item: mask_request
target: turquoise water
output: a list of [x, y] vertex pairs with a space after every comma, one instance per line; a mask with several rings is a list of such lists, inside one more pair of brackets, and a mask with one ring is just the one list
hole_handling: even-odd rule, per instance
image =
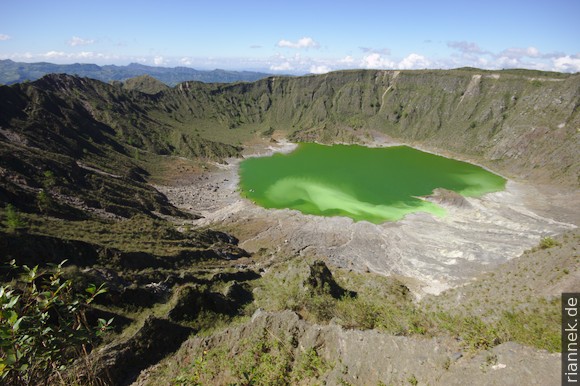
[[405, 146], [371, 148], [355, 145], [339, 145], [327, 146], [310, 143], [302, 143], [291, 153], [244, 160], [240, 165], [240, 184], [243, 196], [266, 208], [285, 208], [296, 209], [304, 213], [325, 216], [346, 216], [358, 221], [364, 220], [374, 223], [399, 220], [407, 214], [415, 212], [427, 212], [437, 216], [444, 216], [446, 212], [442, 207], [417, 197], [432, 194], [434, 188], [443, 188], [455, 191], [465, 196], [477, 196], [504, 189], [506, 180], [478, 166], [424, 152]]

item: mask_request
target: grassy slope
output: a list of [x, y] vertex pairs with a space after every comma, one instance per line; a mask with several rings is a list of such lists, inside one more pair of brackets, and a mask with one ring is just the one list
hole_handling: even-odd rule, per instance
[[[365, 141], [372, 129], [406, 140], [479, 158], [509, 174], [577, 185], [578, 159], [578, 75], [504, 72], [493, 73], [467, 69], [451, 71], [418, 71], [414, 72], [354, 71], [296, 78], [271, 78], [250, 84], [216, 85], [187, 82], [153, 96], [86, 79], [53, 75], [33, 83], [0, 88], [0, 168], [0, 200], [17, 205], [29, 234], [97, 244], [124, 253], [143, 253], [154, 258], [143, 261], [159, 265], [164, 269], [134, 268], [120, 274], [142, 283], [161, 280], [175, 274], [162, 260], [195, 251], [232, 250], [215, 236], [207, 238], [202, 232], [178, 233], [170, 222], [152, 219], [158, 211], [180, 216], [177, 210], [145, 182], [153, 177], [164, 178], [161, 174], [172, 173], [173, 156], [214, 159], [240, 154], [234, 145], [275, 130], [298, 139]], [[356, 299], [334, 299], [324, 294], [308, 296], [301, 290], [305, 265], [292, 260], [273, 267], [264, 278], [252, 283], [256, 301], [244, 311], [246, 318], [256, 306], [272, 310], [293, 309], [311, 321], [325, 323], [334, 317], [346, 328], [374, 328], [393, 334], [448, 335], [461, 337], [471, 349], [485, 348], [509, 339], [557, 351], [557, 335], [553, 330], [558, 304], [537, 288], [566, 282], [577, 283], [577, 254], [570, 254], [578, 236], [572, 238], [562, 243], [567, 249], [549, 261], [544, 253], [560, 250], [556, 247], [514, 260], [501, 272], [432, 301], [415, 304], [395, 280], [340, 271], [334, 272], [341, 285], [360, 294]], [[85, 211], [86, 206], [134, 219], [126, 221], [103, 220]], [[206, 326], [216, 321], [228, 324], [233, 319], [207, 313], [194, 324]], [[45, 189], [53, 200], [49, 209], [42, 209], [38, 194]], [[200, 268], [200, 259], [189, 260], [183, 273]], [[6, 210], [0, 212], [5, 232], [15, 232], [8, 230]], [[528, 274], [542, 285], [530, 289]], [[214, 264], [215, 273], [224, 270], [222, 265]], [[147, 307], [138, 309], [138, 313], [149, 313]], [[127, 313], [129, 309], [121, 307], [118, 312]], [[147, 217], [134, 217], [144, 212]]]
[[[1, 175], [0, 198], [30, 212], [38, 211], [37, 196], [43, 189], [52, 199], [53, 205], [45, 212], [79, 219], [87, 216], [82, 210], [84, 205], [125, 217], [139, 213], [161, 212], [167, 214], [179, 213], [166, 199], [145, 182], [164, 155], [177, 155], [205, 159], [218, 159], [239, 154], [239, 149], [229, 145], [214, 142], [181, 132], [170, 125], [151, 118], [149, 112], [155, 105], [155, 98], [96, 81], [54, 74], [32, 83], [0, 88], [2, 115], [0, 119], [0, 165], [6, 172]], [[52, 182], [47, 186], [46, 173], [52, 174]]]
[[[484, 275], [466, 286], [448, 291], [437, 297], [431, 296], [416, 302], [405, 287], [395, 278], [335, 269], [331, 270], [339, 285], [357, 293], [356, 297], [333, 298], [329, 293], [310, 291], [304, 284], [312, 260], [307, 258], [284, 259], [278, 256], [261, 279], [251, 282], [255, 301], [244, 308], [242, 316], [227, 320], [221, 319], [216, 327], [184, 344], [179, 351], [148, 371], [141, 381], [145, 384], [200, 382], [226, 384], [233, 382], [243, 383], [248, 375], [257, 384], [309, 384], [326, 379], [339, 364], [320, 355], [328, 342], [317, 338], [316, 346], [293, 349], [293, 335], [297, 331], [280, 329], [277, 335], [267, 328], [262, 333], [257, 325], [255, 330], [248, 319], [258, 308], [279, 313], [289, 310], [296, 312], [310, 325], [339, 325], [346, 329], [364, 330], [373, 329], [387, 335], [406, 336], [412, 339], [424, 339], [424, 344], [433, 345], [428, 339], [435, 337], [439, 343], [459, 352], [465, 359], [463, 363], [483, 361], [480, 365], [481, 384], [492, 377], [485, 374], [489, 367], [499, 362], [492, 348], [504, 342], [515, 342], [552, 352], [560, 351], [560, 292], [574, 290], [578, 282], [580, 258], [577, 249], [579, 234], [575, 231], [557, 237], [554, 244], [547, 238], [536, 248]], [[456, 357], [440, 363], [443, 373], [455, 365]], [[350, 369], [344, 367], [341, 371], [345, 378], [352, 375]], [[415, 355], [425, 359], [427, 350], [419, 350]], [[395, 379], [401, 370], [389, 372]], [[227, 338], [235, 335], [236, 343]], [[315, 327], [319, 334], [321, 327]]]
[[555, 179], [576, 186], [580, 166], [576, 154], [580, 139], [576, 129], [580, 123], [578, 108], [580, 101], [580, 75], [568, 75], [534, 72], [490, 72], [467, 69], [443, 71], [350, 71], [294, 78], [269, 78], [249, 84], [211, 85], [187, 82], [161, 94], [160, 103], [168, 117], [178, 122], [184, 130], [196, 130], [201, 136], [236, 144], [271, 128], [287, 133], [297, 140], [320, 140], [328, 142], [339, 140], [355, 141], [368, 140], [368, 130], [376, 130], [400, 139], [477, 158], [510, 175], [547, 181]]
[[148, 94], [154, 95], [159, 92], [169, 89], [169, 87], [160, 81], [148, 75], [144, 75], [137, 77], [128, 79], [124, 81], [122, 86], [126, 90], [134, 90]]

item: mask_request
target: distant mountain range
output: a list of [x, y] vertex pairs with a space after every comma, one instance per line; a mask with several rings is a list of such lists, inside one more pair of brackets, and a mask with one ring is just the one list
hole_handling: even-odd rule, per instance
[[8, 85], [25, 81], [31, 81], [36, 80], [47, 74], [54, 73], [61, 73], [83, 77], [88, 77], [106, 82], [115, 81], [123, 81], [130, 78], [145, 75], [151, 76], [170, 86], [174, 86], [182, 81], [199, 81], [207, 83], [228, 83], [242, 81], [252, 82], [270, 76], [271, 74], [247, 71], [229, 71], [217, 69], [210, 71], [205, 71], [184, 67], [169, 68], [148, 66], [135, 63], [124, 66], [111, 65], [99, 66], [95, 64], [78, 64], [63, 65], [43, 62], [31, 63], [15, 62], [11, 60], [0, 60], [0, 84]]

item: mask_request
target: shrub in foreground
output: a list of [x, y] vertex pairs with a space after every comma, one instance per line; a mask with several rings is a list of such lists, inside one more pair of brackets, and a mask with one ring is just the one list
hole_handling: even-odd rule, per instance
[[[52, 377], [57, 376], [75, 359], [102, 333], [106, 331], [112, 320], [107, 321], [99, 319], [97, 326], [90, 326], [85, 317], [85, 309], [98, 295], [105, 292], [105, 288], [92, 285], [85, 289], [86, 293], [74, 293], [71, 280], [62, 279], [62, 267], [63, 263], [43, 271], [37, 266], [33, 268], [23, 267], [24, 273], [20, 279], [11, 284], [0, 287], [0, 380], [6, 384], [47, 384]], [[12, 261], [13, 269], [17, 268]]]

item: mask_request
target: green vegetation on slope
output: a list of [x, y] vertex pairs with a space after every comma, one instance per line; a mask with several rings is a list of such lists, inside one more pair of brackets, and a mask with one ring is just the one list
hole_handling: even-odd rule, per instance
[[444, 71], [348, 71], [294, 78], [272, 77], [249, 84], [213, 85], [185, 82], [158, 96], [167, 115], [184, 127], [193, 127], [204, 137], [235, 144], [271, 128], [285, 133], [296, 141], [309, 142], [316, 140], [331, 143], [339, 141], [356, 142], [370, 142], [374, 131], [408, 142], [418, 143], [475, 158], [509, 175], [564, 182], [575, 186], [580, 168], [576, 152], [580, 139], [576, 129], [580, 123], [577, 107], [580, 99], [580, 75], [551, 74], [505, 71], [448, 70]]
[[86, 354], [98, 340], [99, 336], [105, 332], [113, 320], [99, 319], [97, 324], [93, 325], [87, 321], [85, 309], [97, 296], [106, 292], [106, 288], [90, 285], [81, 293], [75, 293], [72, 281], [63, 279], [62, 263], [45, 271], [36, 266], [32, 268], [25, 266], [20, 269], [12, 264], [11, 269], [22, 271], [20, 280], [4, 286], [0, 286], [0, 334], [1, 338], [0, 351], [0, 379], [7, 384], [46, 384], [53, 383], [66, 367], [75, 358]]
[[[115, 317], [119, 330], [131, 325], [120, 341], [105, 348], [102, 361], [118, 383], [130, 382], [137, 373], [125, 374], [128, 367], [137, 372], [178, 347], [195, 329], [226, 325], [249, 317], [257, 307], [273, 310], [294, 310], [310, 322], [334, 322], [347, 328], [372, 328], [395, 334], [414, 336], [453, 336], [461, 339], [467, 349], [480, 350], [511, 340], [554, 351], [558, 350], [558, 300], [528, 289], [526, 264], [507, 271], [500, 281], [482, 281], [462, 289], [476, 293], [464, 313], [448, 298], [430, 308], [413, 302], [402, 284], [389, 279], [335, 270], [336, 280], [348, 296], [334, 296], [332, 291], [311, 291], [305, 283], [308, 266], [294, 260], [271, 267], [263, 276], [253, 270], [251, 263], [270, 264], [267, 256], [258, 254], [249, 259], [233, 237], [219, 231], [178, 229], [174, 222], [185, 222], [189, 218], [149, 184], [153, 179], [163, 181], [177, 164], [200, 168], [204, 162], [240, 155], [240, 144], [257, 137], [279, 134], [299, 140], [370, 142], [375, 133], [458, 153], [510, 175], [578, 186], [579, 76], [531, 72], [462, 70], [445, 71], [353, 71], [295, 78], [273, 77], [250, 84], [209, 84], [186, 82], [152, 95], [89, 79], [53, 74], [34, 82], [0, 87], [0, 239], [3, 263], [12, 258], [31, 266], [70, 259], [69, 273], [83, 282], [109, 283], [110, 291], [92, 312]], [[272, 336], [258, 336], [240, 362], [232, 362], [235, 376], [269, 381], [271, 376], [293, 381], [300, 358], [277, 357], [283, 348]], [[549, 272], [548, 288], [573, 283], [569, 278], [574, 263], [553, 259], [535, 260], [534, 272]], [[553, 255], [571, 243], [546, 239], [537, 250]], [[310, 350], [304, 368], [327, 369]], [[160, 354], [151, 355], [151, 346], [167, 348]], [[180, 219], [173, 222], [160, 219], [167, 215]], [[192, 165], [178, 157], [196, 158]], [[221, 366], [219, 356], [209, 368]], [[176, 332], [168, 338], [159, 331]], [[506, 292], [492, 294], [494, 288]]]
[[[28, 212], [41, 212], [71, 218], [87, 218], [87, 207], [119, 216], [126, 217], [141, 213], [159, 212], [163, 214], [184, 215], [167, 202], [166, 198], [145, 182], [151, 176], [147, 169], [154, 170], [164, 156], [175, 155], [211, 160], [218, 160], [239, 154], [240, 149], [234, 146], [213, 142], [181, 131], [149, 117], [148, 111], [156, 105], [146, 94], [125, 91], [119, 86], [112, 86], [97, 81], [52, 74], [36, 82], [0, 88], [2, 99], [2, 114], [0, 121], [0, 167], [7, 171], [0, 176], [0, 199]], [[50, 173], [50, 182], [45, 174]]]
[[148, 94], [153, 95], [165, 90], [169, 89], [169, 87], [160, 81], [148, 75], [143, 75], [137, 77], [128, 79], [122, 83], [122, 87], [126, 90], [134, 90]]
[[255, 306], [274, 311], [289, 309], [300, 313], [304, 318], [313, 322], [324, 323], [332, 320], [346, 328], [365, 329], [375, 329], [397, 335], [414, 335], [437, 336], [443, 334], [449, 334], [462, 340], [467, 350], [475, 350], [486, 349], [507, 341], [514, 341], [553, 352], [560, 351], [560, 306], [559, 299], [547, 301], [541, 297], [533, 296], [522, 300], [520, 305], [526, 307], [501, 308], [494, 312], [490, 311], [484, 317], [478, 309], [465, 309], [461, 312], [430, 306], [428, 301], [416, 304], [408, 289], [396, 279], [368, 273], [358, 273], [335, 269], [334, 274], [338, 283], [344, 288], [356, 292], [357, 296], [346, 296], [337, 298], [326, 292], [313, 293], [305, 290], [302, 283], [307, 275], [308, 262], [295, 260], [282, 264], [256, 283], [257, 288]]
[[[321, 351], [336, 350], [331, 338], [338, 334], [341, 348], [348, 330], [374, 330], [390, 336], [407, 337], [411, 340], [418, 339], [426, 345], [434, 344], [432, 340], [458, 342], [454, 354], [467, 359], [478, 357], [485, 358], [482, 371], [498, 362], [491, 349], [505, 342], [515, 342], [551, 352], [559, 352], [561, 343], [560, 322], [561, 306], [559, 296], [549, 299], [536, 291], [547, 289], [540, 283], [536, 289], [527, 288], [517, 299], [507, 292], [505, 300], [499, 295], [486, 299], [481, 287], [501, 286], [498, 291], [507, 288], [501, 281], [495, 281], [493, 274], [525, 275], [529, 259], [540, 262], [545, 257], [534, 252], [530, 253], [500, 267], [487, 277], [437, 297], [429, 297], [417, 302], [406, 286], [396, 278], [335, 268], [330, 273], [321, 262], [306, 257], [292, 258], [276, 257], [276, 262], [258, 279], [248, 283], [254, 296], [253, 302], [246, 305], [241, 313], [247, 317], [231, 319], [234, 323], [191, 338], [172, 356], [163, 361], [143, 378], [144, 384], [279, 384], [314, 383], [326, 380], [330, 372], [353, 375], [339, 361], [346, 353], [338, 354], [338, 360], [329, 361], [327, 356], [320, 355]], [[255, 321], [265, 312], [275, 312], [272, 326]], [[448, 371], [457, 359], [448, 358], [440, 364], [442, 371]], [[457, 290], [468, 298], [459, 304], [445, 302], [457, 299]], [[287, 310], [298, 313], [302, 328], [292, 324], [294, 314]], [[545, 264], [555, 267], [564, 262], [559, 259]], [[304, 333], [305, 326], [311, 326], [316, 333]], [[381, 333], [370, 337], [381, 340]], [[419, 357], [425, 352], [419, 351], [415, 354]], [[336, 325], [343, 327], [339, 333]], [[562, 282], [562, 276], [554, 282]], [[306, 341], [313, 345], [303, 345]]]

